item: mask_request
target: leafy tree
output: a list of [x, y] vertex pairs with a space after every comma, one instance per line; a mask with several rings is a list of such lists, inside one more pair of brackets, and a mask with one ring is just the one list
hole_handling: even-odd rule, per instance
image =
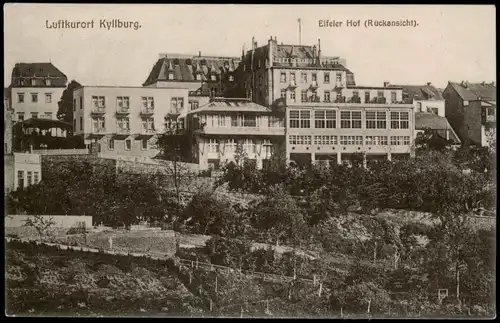
[[[57, 119], [64, 121], [70, 124], [73, 124], [73, 103], [74, 105], [73, 98], [73, 91], [82, 86], [78, 81], [72, 80], [67, 86], [67, 87], [63, 92], [59, 102], [58, 103]], [[72, 135], [72, 130], [71, 133]]]
[[270, 190], [269, 196], [265, 200], [258, 204], [254, 211], [254, 223], [258, 229], [262, 230], [268, 234], [277, 245], [282, 241], [300, 241], [305, 228], [305, 223], [302, 212], [295, 202], [295, 200], [285, 191], [283, 187], [277, 186]]
[[415, 145], [417, 149], [417, 153], [420, 151], [430, 150], [443, 151], [451, 147], [452, 141], [442, 137], [435, 130], [429, 129], [425, 129], [423, 133], [419, 133], [415, 141]]
[[215, 236], [206, 242], [206, 247], [212, 263], [233, 268], [249, 268], [249, 262], [252, 262], [251, 257], [251, 242], [247, 240], [231, 239]]

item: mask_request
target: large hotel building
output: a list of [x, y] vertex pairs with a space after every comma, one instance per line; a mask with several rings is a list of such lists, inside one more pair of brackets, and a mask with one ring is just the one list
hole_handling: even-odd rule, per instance
[[303, 46], [278, 44], [277, 39], [270, 38], [265, 46], [257, 47], [257, 43], [252, 40], [252, 49], [245, 54], [239, 69], [241, 75], [240, 79], [247, 95], [255, 102], [267, 106], [272, 106], [284, 101], [286, 108], [286, 152], [288, 159], [302, 164], [318, 160], [326, 160], [349, 163], [354, 160], [389, 159], [409, 156], [414, 139], [414, 104], [403, 104], [403, 87], [392, 86], [386, 82], [384, 86], [376, 87], [357, 86], [352, 72], [346, 68], [346, 61], [339, 57], [322, 57], [320, 41], [315, 46]]
[[157, 135], [165, 131], [166, 122], [176, 121], [179, 126], [196, 132], [192, 137], [190, 159], [202, 169], [219, 166], [225, 162], [233, 160], [236, 147], [241, 146], [247, 157], [254, 160], [258, 167], [262, 167], [274, 151], [284, 150], [288, 160], [302, 164], [318, 161], [328, 161], [337, 163], [409, 157], [415, 137], [414, 104], [403, 104], [403, 88], [385, 83], [380, 87], [356, 85], [354, 75], [347, 67], [345, 58], [322, 56], [320, 42], [313, 46], [282, 45], [272, 38], [261, 48], [252, 39], [252, 48], [239, 58], [196, 55], [161, 54], [142, 87], [118, 87], [84, 86], [74, 91], [74, 134], [83, 136], [87, 144], [98, 143], [100, 152], [106, 154], [154, 156], [159, 152], [156, 143]]

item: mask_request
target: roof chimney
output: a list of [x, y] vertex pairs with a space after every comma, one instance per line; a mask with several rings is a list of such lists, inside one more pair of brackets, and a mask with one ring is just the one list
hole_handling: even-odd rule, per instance
[[256, 45], [255, 41], [255, 37], [252, 37], [252, 50], [254, 50], [256, 46], [254, 45]]
[[384, 81], [383, 85], [385, 86], [383, 87], [388, 87], [390, 83], [391, 82], [385, 81]]
[[199, 57], [201, 57], [201, 51], [199, 51]]
[[313, 60], [316, 60], [317, 56], [317, 48], [315, 44], [313, 47]]
[[427, 84], [429, 87], [432, 83], [431, 82], [427, 82]]
[[485, 86], [484, 85], [486, 84], [484, 80], [482, 83], [481, 81], [481, 85]]

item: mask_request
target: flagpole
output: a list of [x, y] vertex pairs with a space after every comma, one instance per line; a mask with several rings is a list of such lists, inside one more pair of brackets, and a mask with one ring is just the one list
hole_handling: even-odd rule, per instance
[[301, 20], [299, 17], [298, 21], [299, 25], [299, 45], [301, 45]]

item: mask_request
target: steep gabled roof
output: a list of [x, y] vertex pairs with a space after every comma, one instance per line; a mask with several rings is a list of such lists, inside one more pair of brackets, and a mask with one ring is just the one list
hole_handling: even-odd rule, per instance
[[12, 73], [12, 77], [56, 77], [67, 78], [67, 76], [51, 63], [17, 63], [14, 67]]
[[466, 101], [471, 101], [480, 99], [490, 101], [496, 101], [496, 86], [491, 83], [470, 83], [466, 82], [458, 83], [449, 81], [451, 87], [455, 90], [462, 99]]
[[397, 85], [403, 88], [403, 94], [407, 95], [409, 100], [428, 100], [431, 95], [433, 100], [444, 100], [440, 91], [431, 84], [427, 84], [425, 85]]
[[201, 81], [210, 80], [210, 74], [215, 71], [217, 75], [227, 76], [230, 72], [235, 70], [239, 63], [239, 59], [235, 57], [194, 56], [178, 55], [176, 56], [167, 54], [165, 57], [159, 59], [154, 65], [147, 79], [142, 86], [152, 85], [158, 81], [168, 81], [168, 73], [174, 73], [174, 81], [197, 81], [196, 76], [197, 74], [201, 73]]

